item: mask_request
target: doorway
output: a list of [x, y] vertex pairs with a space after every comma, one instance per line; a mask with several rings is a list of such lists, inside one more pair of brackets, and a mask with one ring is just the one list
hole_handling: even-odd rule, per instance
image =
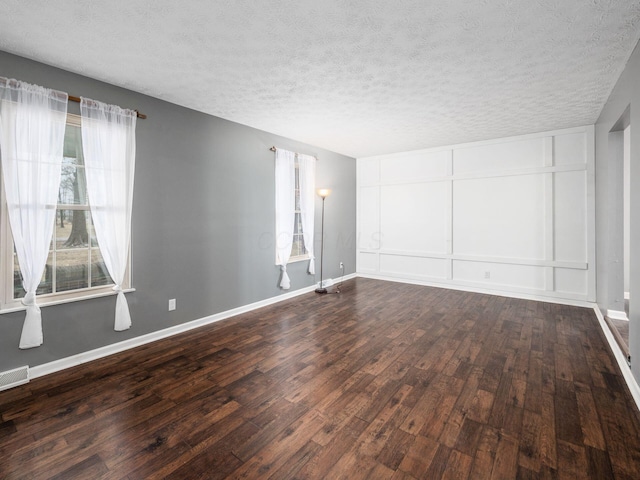
[[609, 158], [608, 179], [610, 207], [608, 219], [609, 241], [609, 248], [608, 305], [605, 318], [610, 329], [626, 358], [629, 359], [629, 303], [631, 295], [630, 290], [630, 152], [630, 113], [628, 107], [622, 116], [614, 126], [608, 135]]

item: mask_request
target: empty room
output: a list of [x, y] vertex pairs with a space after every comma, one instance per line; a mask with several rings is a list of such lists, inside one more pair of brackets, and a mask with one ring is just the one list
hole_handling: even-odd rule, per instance
[[289, 1], [141, 1], [77, 2], [4, 0], [0, 17], [0, 479], [35, 479], [627, 479], [640, 479], [640, 189], [640, 30], [640, 0], [488, 0], [480, 2]]

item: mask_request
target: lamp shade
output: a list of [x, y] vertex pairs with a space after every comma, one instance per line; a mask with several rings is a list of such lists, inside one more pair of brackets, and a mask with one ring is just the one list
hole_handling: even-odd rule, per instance
[[324, 188], [322, 189], [318, 189], [317, 191], [318, 195], [324, 199], [330, 195], [331, 191], [332, 190]]

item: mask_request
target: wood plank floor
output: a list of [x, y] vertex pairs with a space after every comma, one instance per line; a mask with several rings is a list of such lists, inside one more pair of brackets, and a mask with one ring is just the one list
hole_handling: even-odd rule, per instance
[[637, 412], [592, 311], [588, 309], [357, 278], [345, 283], [340, 295], [309, 294], [203, 328], [35, 380], [26, 385], [0, 393], [0, 478], [59, 479], [247, 478], [300, 479], [515, 479], [640, 478], [640, 424]]

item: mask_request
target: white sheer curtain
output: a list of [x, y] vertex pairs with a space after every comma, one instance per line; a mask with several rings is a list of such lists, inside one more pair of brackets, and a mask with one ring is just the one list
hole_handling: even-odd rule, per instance
[[85, 162], [87, 190], [97, 241], [107, 269], [115, 284], [113, 288], [117, 293], [114, 330], [121, 331], [131, 327], [131, 319], [128, 304], [122, 288], [126, 272], [131, 233], [131, 215], [132, 207], [136, 148], [135, 133], [137, 114], [133, 111], [91, 100], [82, 97], [81, 104], [83, 153]]
[[300, 195], [300, 206], [304, 244], [310, 258], [308, 270], [309, 274], [315, 274], [314, 239], [315, 198], [315, 182], [316, 158], [312, 156], [302, 154], [298, 154]]
[[285, 150], [277, 149], [275, 157], [275, 188], [276, 206], [275, 210], [276, 218], [276, 264], [281, 266], [282, 274], [280, 285], [281, 289], [290, 289], [290, 280], [288, 275], [286, 266], [290, 258], [293, 240], [295, 216], [295, 153]]
[[9, 220], [22, 277], [22, 283], [26, 294], [22, 301], [26, 308], [26, 316], [19, 345], [21, 349], [37, 347], [43, 343], [41, 311], [36, 301], [36, 292], [45, 267], [53, 231], [60, 180], [68, 98], [67, 94], [19, 81], [0, 78], [0, 161], [2, 165]]

